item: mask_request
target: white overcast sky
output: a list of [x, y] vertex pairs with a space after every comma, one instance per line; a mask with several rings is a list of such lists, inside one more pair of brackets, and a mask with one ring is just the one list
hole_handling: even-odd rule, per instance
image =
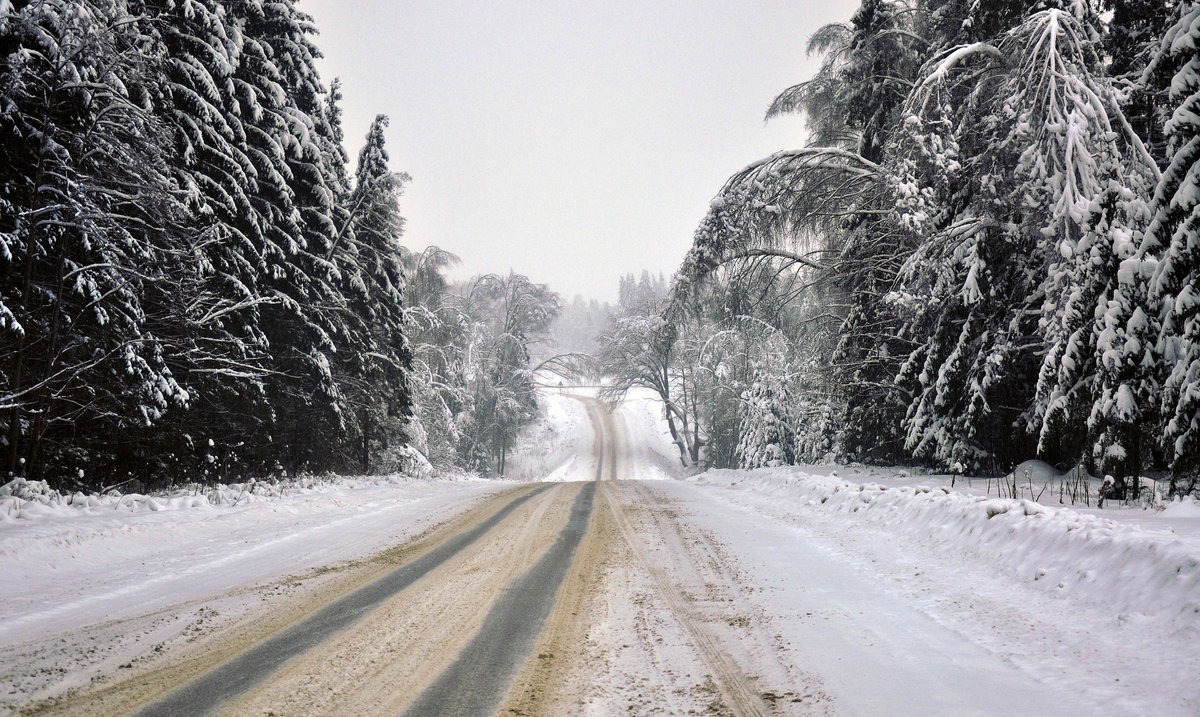
[[762, 156], [804, 143], [800, 119], [763, 120], [764, 111], [776, 93], [812, 75], [817, 65], [804, 51], [809, 34], [827, 22], [848, 21], [859, 1], [809, 2], [798, 0], [548, 2], [544, 1], [470, 2], [459, 0], [298, 0], [319, 26], [324, 80], [342, 77], [348, 150], [354, 158], [372, 118], [381, 112], [392, 119], [387, 140], [394, 170], [413, 175], [403, 202], [407, 246], [419, 248], [433, 243], [461, 256], [460, 275], [513, 270], [550, 285], [568, 300], [577, 294], [612, 301], [620, 274], [646, 269], [671, 275], [678, 266], [709, 203], [728, 175]]

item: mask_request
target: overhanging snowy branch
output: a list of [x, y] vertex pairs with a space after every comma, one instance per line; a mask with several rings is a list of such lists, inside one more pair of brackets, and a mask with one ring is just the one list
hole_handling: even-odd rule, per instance
[[724, 264], [738, 259], [775, 256], [820, 272], [828, 270], [827, 266], [789, 248], [788, 243], [797, 236], [832, 234], [835, 224], [859, 213], [875, 211], [883, 173], [878, 165], [854, 153], [838, 147], [810, 147], [774, 154], [750, 165], [731, 177], [711, 204], [709, 212], [695, 234], [693, 245], [676, 277], [668, 315], [678, 315], [705, 277]]

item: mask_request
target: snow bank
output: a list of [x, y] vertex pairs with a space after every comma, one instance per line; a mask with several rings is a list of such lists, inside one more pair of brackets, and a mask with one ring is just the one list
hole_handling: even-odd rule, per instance
[[[132, 513], [170, 511], [223, 506], [230, 507], [280, 499], [287, 497], [361, 488], [404, 484], [430, 480], [401, 474], [392, 474], [383, 476], [319, 478], [310, 476], [276, 481], [256, 481], [204, 487], [197, 485], [149, 494], [110, 492], [103, 494], [63, 493], [53, 489], [45, 482], [16, 478], [0, 487], [0, 524], [11, 521], [67, 517], [71, 515], [92, 514], [102, 510], [122, 511]], [[442, 475], [434, 479], [445, 481], [467, 480], [465, 476]]]
[[[698, 482], [769, 494], [793, 505], [798, 512], [815, 511], [844, 516], [955, 558], [964, 556], [1060, 594], [1095, 600], [1118, 614], [1139, 614], [1177, 628], [1200, 626], [1200, 552], [1195, 545], [1166, 534], [1068, 508], [1051, 508], [1023, 499], [999, 499], [956, 492], [947, 487], [899, 486], [852, 482], [831, 476], [820, 476], [795, 468], [771, 468], [752, 471], [710, 471], [692, 479]], [[1190, 515], [1196, 506], [1180, 504], [1175, 510]]]

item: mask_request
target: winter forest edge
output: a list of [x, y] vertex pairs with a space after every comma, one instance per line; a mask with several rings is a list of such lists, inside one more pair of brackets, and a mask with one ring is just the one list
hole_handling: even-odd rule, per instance
[[604, 377], [609, 401], [639, 387], [658, 394], [681, 462], [690, 469], [839, 461], [917, 465], [963, 474], [1001, 474], [1028, 457], [1109, 477], [1102, 489], [1109, 499], [1135, 499], [1143, 476], [1164, 477], [1173, 495], [1200, 489], [1200, 6], [1165, 0], [864, 2], [848, 22], [825, 27], [808, 40], [821, 71], [774, 98], [766, 117], [801, 112], [809, 129], [808, 145], [756, 161], [733, 175], [714, 199], [675, 278], [624, 277], [618, 306], [567, 302], [525, 276], [494, 274], [454, 285], [445, 274], [456, 258], [434, 247], [418, 253], [403, 247], [399, 197], [408, 178], [389, 167], [382, 115], [371, 125], [354, 167], [343, 148], [339, 86], [318, 77], [312, 20], [289, 1], [228, 3], [215, 0], [0, 0], [0, 264], [0, 455], [6, 475], [45, 479], [58, 489], [99, 489], [134, 481], [147, 487], [297, 473], [411, 471], [451, 468], [498, 474], [522, 427], [537, 418], [538, 360], [566, 352], [595, 353], [597, 365], [569, 367]]
[[403, 226], [398, 200], [408, 177], [390, 170], [382, 115], [370, 127], [351, 178], [340, 118], [338, 83], [326, 88], [317, 73], [313, 22], [290, 1], [229, 3], [212, 0], [17, 2], [0, 1], [2, 67], [0, 231], [4, 272], [0, 284], [0, 408], [6, 471], [67, 489], [164, 485], [335, 471], [420, 471], [431, 462], [486, 471], [536, 409], [526, 347], [557, 313], [557, 297], [521, 275], [482, 276], [453, 288], [443, 275], [456, 258], [435, 248], [412, 253], [399, 244]]
[[1142, 476], [1168, 477], [1167, 493], [1193, 492], [1200, 463], [1200, 245], [1200, 5], [1186, 2], [889, 2], [866, 0], [848, 23], [826, 26], [811, 38], [807, 49], [823, 61], [818, 74], [778, 95], [766, 114], [803, 113], [810, 131], [810, 145], [761, 159], [732, 176], [714, 200], [660, 310], [621, 318], [605, 349], [614, 370], [642, 354], [635, 368], [617, 372], [614, 394], [634, 385], [652, 386], [667, 402], [683, 460], [747, 467], [827, 460], [914, 464], [961, 474], [1001, 474], [1035, 455], [1061, 469], [1104, 476], [1101, 498], [1136, 499]]

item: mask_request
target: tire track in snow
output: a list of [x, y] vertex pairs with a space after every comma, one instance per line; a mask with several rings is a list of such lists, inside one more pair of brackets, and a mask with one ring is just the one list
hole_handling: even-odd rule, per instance
[[274, 714], [325, 717], [352, 715], [364, 717], [396, 717], [460, 657], [464, 649], [480, 631], [492, 607], [556, 540], [565, 524], [581, 484], [556, 484], [516, 511], [480, 541], [380, 607], [363, 620], [308, 653], [288, 663], [261, 686], [220, 710], [219, 717]]
[[[690, 607], [687, 601], [664, 571], [654, 566], [640, 550], [640, 543], [619, 499], [605, 491], [604, 496], [618, 528], [635, 560], [646, 572], [673, 614], [691, 639], [702, 662], [709, 671], [718, 690], [726, 704], [736, 717], [768, 717], [775, 712], [765, 703], [752, 682], [732, 659], [720, 646], [717, 640]], [[656, 528], [660, 530], [671, 529], [656, 520]]]
[[568, 521], [555, 542], [532, 567], [513, 583], [495, 603], [478, 633], [462, 651], [460, 658], [430, 685], [404, 713], [405, 717], [470, 717], [490, 714], [503, 700], [513, 677], [528, 659], [535, 641], [553, 610], [559, 588], [570, 569], [575, 552], [588, 529], [593, 508], [596, 482], [583, 483], [572, 507]]
[[473, 527], [447, 539], [423, 555], [365, 586], [327, 605], [310, 616], [251, 648], [205, 674], [146, 706], [137, 713], [140, 717], [157, 717], [169, 715], [204, 715], [213, 713], [224, 703], [248, 691], [292, 658], [305, 652], [339, 631], [347, 627], [387, 600], [479, 539], [521, 505], [549, 487], [543, 486], [515, 498], [490, 516]]
[[618, 433], [612, 412], [604, 402], [591, 396], [568, 394], [573, 398], [585, 405], [593, 433], [593, 450], [596, 462], [595, 481], [605, 480], [606, 466], [608, 475], [607, 480], [616, 480], [617, 466], [617, 439]]
[[[403, 713], [407, 717], [471, 717], [491, 714], [504, 700], [514, 679], [531, 660], [534, 645], [553, 616], [560, 588], [570, 572], [576, 551], [588, 532], [594, 505], [597, 484], [605, 479], [605, 467], [615, 480], [616, 470], [615, 428], [611, 411], [599, 400], [591, 396], [571, 395], [586, 406], [593, 433], [593, 449], [596, 465], [594, 482], [584, 483], [571, 510], [569, 519], [556, 541], [530, 569], [514, 582], [494, 604], [478, 633], [461, 651], [459, 659], [444, 671]], [[556, 624], [558, 631], [565, 628]]]

